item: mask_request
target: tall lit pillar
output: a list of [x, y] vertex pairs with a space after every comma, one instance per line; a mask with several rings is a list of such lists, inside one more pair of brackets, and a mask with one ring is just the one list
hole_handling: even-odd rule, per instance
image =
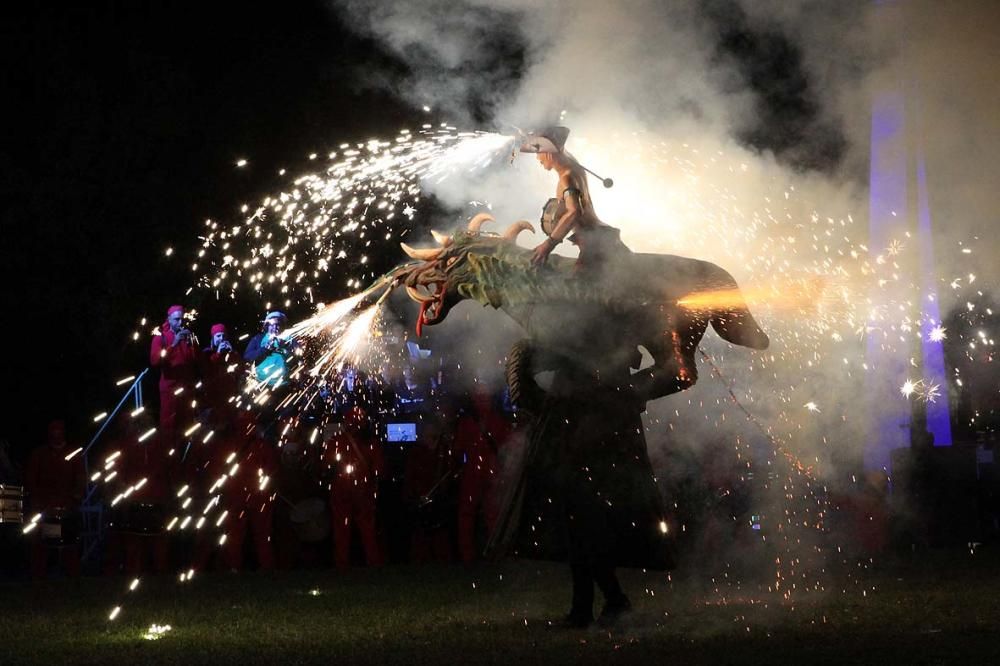
[[942, 338], [933, 335], [933, 331], [941, 325], [933, 247], [933, 237], [927, 183], [926, 163], [922, 150], [918, 154], [916, 178], [917, 182], [917, 206], [918, 230], [917, 237], [920, 253], [921, 289], [921, 341], [923, 380], [940, 388], [942, 396], [926, 405], [926, 428], [933, 435], [935, 446], [946, 446], [952, 444], [948, 388]]
[[[880, 310], [887, 303], [901, 303], [911, 298], [904, 280], [888, 282], [874, 287], [870, 296], [873, 314], [870, 319], [866, 353], [868, 366], [866, 385], [869, 425], [864, 460], [866, 469], [890, 469], [891, 450], [910, 445], [911, 405], [899, 389], [908, 376], [911, 338], [898, 328], [901, 313]], [[872, 109], [870, 168], [869, 245], [872, 252], [885, 255], [891, 243], [905, 237], [908, 225], [908, 155], [905, 98], [902, 90], [886, 90], [875, 95]]]
[[[870, 296], [873, 306], [866, 352], [869, 369], [866, 379], [869, 429], [864, 455], [866, 469], [889, 469], [892, 449], [908, 447], [924, 428], [933, 433], [936, 445], [951, 445], [951, 434], [943, 344], [931, 334], [940, 324], [927, 165], [923, 151], [919, 112], [917, 73], [901, 64], [896, 71], [887, 73], [872, 100], [870, 163], [870, 201], [869, 214], [870, 250], [899, 265], [892, 268], [899, 278], [873, 288]], [[882, 0], [877, 3], [880, 33], [904, 52], [902, 36], [905, 32], [905, 4]], [[899, 390], [907, 379], [938, 386], [944, 394], [918, 411], [916, 420], [910, 399]], [[901, 256], [892, 256], [888, 249], [893, 241], [905, 241], [908, 246]], [[878, 314], [878, 304], [893, 303], [895, 310]], [[901, 325], [903, 321], [920, 322], [919, 331]]]

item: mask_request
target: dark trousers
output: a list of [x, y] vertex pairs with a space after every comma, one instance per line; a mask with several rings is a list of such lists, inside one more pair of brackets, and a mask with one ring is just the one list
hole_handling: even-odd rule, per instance
[[598, 505], [600, 500], [595, 497], [587, 501], [569, 503], [566, 514], [566, 525], [568, 534], [569, 558], [573, 587], [571, 613], [576, 616], [591, 617], [595, 598], [595, 584], [599, 588], [608, 606], [621, 606], [628, 602], [615, 573], [614, 556], [612, 538], [612, 527], [608, 518], [608, 512]]

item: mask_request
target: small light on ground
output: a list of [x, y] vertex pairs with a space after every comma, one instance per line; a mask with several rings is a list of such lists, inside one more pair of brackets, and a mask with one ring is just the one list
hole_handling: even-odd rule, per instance
[[170, 625], [162, 625], [152, 624], [143, 635], [143, 638], [147, 640], [157, 640], [172, 629]]

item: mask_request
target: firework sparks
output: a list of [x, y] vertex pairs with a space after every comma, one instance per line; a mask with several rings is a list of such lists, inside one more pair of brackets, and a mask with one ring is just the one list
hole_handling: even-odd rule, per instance
[[[667, 228], [647, 235], [643, 249], [688, 252], [739, 269], [745, 289], [707, 291], [683, 296], [677, 305], [692, 311], [740, 306], [747, 301], [768, 320], [774, 351], [750, 358], [748, 385], [757, 379], [779, 385], [775, 392], [784, 407], [764, 423], [751, 416], [752, 396], [741, 402], [727, 381], [729, 395], [771, 443], [787, 467], [787, 478], [772, 482], [784, 492], [789, 506], [808, 505], [788, 511], [780, 533], [770, 535], [786, 544], [771, 589], [789, 600], [793, 590], [804, 589], [802, 563], [790, 545], [792, 529], [821, 530], [826, 509], [812, 485], [813, 460], [801, 461], [794, 447], [809, 427], [815, 428], [837, 409], [825, 400], [825, 416], [813, 400], [816, 377], [851, 378], [868, 371], [861, 339], [891, 350], [903, 347], [932, 325], [928, 340], [939, 343], [948, 337], [941, 323], [928, 321], [905, 300], [892, 295], [892, 287], [906, 281], [903, 266], [910, 251], [905, 240], [893, 240], [876, 253], [855, 239], [859, 234], [850, 215], [823, 215], [797, 199], [793, 186], [751, 202], [732, 194], [725, 184], [748, 173], [747, 165], [728, 163], [723, 154], [708, 155], [688, 146], [665, 145], [637, 137], [633, 151], [623, 147], [616, 136], [616, 151], [642, 163], [649, 174], [667, 185], [644, 190], [665, 198], [661, 201], [642, 200], [644, 210], [634, 211], [627, 197], [609, 200], [607, 209], [623, 219], [644, 219], [651, 204], [674, 212]], [[405, 130], [393, 139], [341, 145], [320, 171], [295, 178], [281, 191], [243, 209], [239, 221], [230, 224], [209, 220], [190, 265], [198, 287], [220, 297], [248, 291], [268, 304], [315, 306], [315, 314], [285, 329], [284, 337], [297, 345], [290, 375], [253, 379], [231, 400], [238, 409], [274, 403], [304, 411], [344, 366], [377, 354], [383, 304], [393, 285], [386, 277], [360, 292], [361, 285], [375, 278], [370, 258], [408, 232], [423, 203], [424, 185], [440, 183], [456, 174], [486, 169], [509, 151], [511, 138], [489, 133], [425, 126], [419, 134]], [[165, 529], [220, 528], [230, 513], [218, 504], [222, 487], [238, 473], [239, 464], [229, 455], [227, 471], [214, 479], [208, 502], [194, 505], [186, 485], [177, 492], [177, 510]], [[939, 385], [907, 379], [900, 390], [904, 396], [932, 402], [940, 396]], [[342, 276], [350, 297], [317, 307], [316, 297], [330, 291], [330, 275]], [[125, 501], [141, 484], [126, 485], [115, 501]], [[257, 490], [264, 491], [270, 478], [258, 469]], [[183, 432], [188, 439], [203, 426], [197, 421]], [[641, 236], [638, 229], [622, 223], [623, 234]], [[116, 478], [109, 459], [104, 484]], [[194, 568], [179, 574], [182, 583], [192, 580]], [[975, 275], [952, 280], [951, 284], [973, 283]], [[207, 445], [215, 431], [208, 427], [200, 442]], [[598, 142], [589, 143], [587, 150], [603, 150]], [[749, 461], [750, 453], [740, 448], [741, 459]], [[308, 438], [315, 445], [319, 427]], [[983, 335], [976, 344], [993, 344]], [[703, 412], [720, 411], [717, 403]], [[278, 388], [292, 390], [283, 398]]]

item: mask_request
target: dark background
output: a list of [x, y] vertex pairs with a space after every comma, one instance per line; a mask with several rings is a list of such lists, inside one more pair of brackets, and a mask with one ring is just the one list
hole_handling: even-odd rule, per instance
[[[88, 8], [22, 2], [3, 10], [5, 143], [0, 155], [4, 279], [4, 416], [0, 437], [10, 440], [17, 458], [41, 440], [49, 418], [65, 417], [75, 438], [84, 443], [94, 432], [93, 415], [112, 408], [124, 389], [114, 383], [147, 365], [148, 334], [135, 344], [130, 338], [141, 316], [158, 325], [167, 306], [175, 302], [202, 307], [197, 332], [220, 319], [247, 330], [260, 314], [261, 303], [201, 303], [183, 295], [192, 282], [187, 266], [204, 219], [238, 220], [240, 206], [275, 188], [278, 168], [304, 172], [309, 152], [327, 153], [342, 142], [389, 136], [404, 127], [416, 128], [426, 118], [391, 93], [393, 81], [406, 76], [406, 68], [363, 37], [353, 34], [325, 2], [266, 4], [214, 2], [92, 2]], [[795, 47], [778, 34], [753, 34], [731, 1], [705, 3], [706, 18], [719, 24], [718, 57], [737, 60], [759, 96], [760, 121], [740, 138], [749, 146], [770, 151], [802, 169], [834, 169], [844, 149], [838, 128], [818, 125], [816, 105]], [[464, 100], [472, 118], [485, 117], [483, 100]], [[524, 54], [514, 45], [508, 55], [516, 69]], [[163, 257], [167, 245], [177, 250], [173, 261]], [[247, 168], [234, 168], [239, 158], [249, 159]], [[399, 257], [374, 258], [391, 266]]]
[[[92, 415], [112, 408], [122, 390], [114, 381], [144, 368], [149, 336], [134, 344], [130, 337], [142, 315], [159, 324], [168, 304], [191, 302], [182, 293], [192, 282], [185, 258], [194, 250], [203, 219], [237, 219], [239, 206], [275, 186], [278, 168], [302, 169], [310, 152], [324, 153], [344, 141], [395, 132], [415, 114], [391, 96], [357, 86], [358, 71], [393, 68], [370, 44], [347, 33], [320, 3], [298, 3], [292, 11], [233, 2], [185, 3], [104, 3], [89, 8], [41, 7], [5, 19], [7, 108], [15, 107], [14, 151], [5, 151], [3, 170], [9, 180], [2, 213], [7, 326], [5, 382], [9, 390], [2, 433], [20, 452], [39, 440], [49, 417], [66, 416], [78, 438], [90, 436]], [[205, 306], [204, 328], [215, 315], [245, 321], [257, 315], [258, 304]], [[176, 247], [177, 260], [164, 258], [166, 246]], [[233, 168], [239, 157], [251, 160], [244, 169]]]

